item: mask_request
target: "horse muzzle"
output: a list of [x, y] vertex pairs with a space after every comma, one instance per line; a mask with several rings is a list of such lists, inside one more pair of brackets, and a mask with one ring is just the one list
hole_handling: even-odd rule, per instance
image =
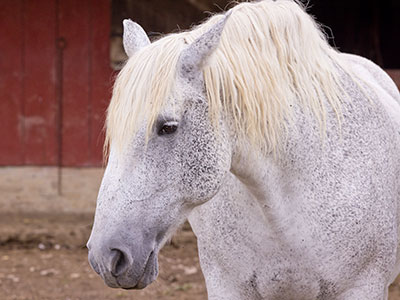
[[89, 262], [94, 271], [100, 275], [108, 286], [113, 288], [134, 289], [143, 289], [157, 278], [158, 272], [158, 256], [155, 250], [150, 247], [145, 247], [148, 249], [137, 249], [137, 251], [133, 252], [123, 247], [115, 247], [111, 244], [98, 247], [93, 247], [88, 243], [89, 254], [88, 257]]

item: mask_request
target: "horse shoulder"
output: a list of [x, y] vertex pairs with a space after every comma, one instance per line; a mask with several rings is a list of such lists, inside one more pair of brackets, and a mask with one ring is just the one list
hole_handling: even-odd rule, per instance
[[399, 91], [396, 85], [389, 75], [381, 68], [369, 59], [353, 54], [345, 53], [340, 54], [344, 59], [347, 62], [351, 65], [351, 67], [356, 74], [360, 74], [361, 79], [365, 80], [369, 83], [372, 82], [379, 85], [383, 89], [394, 99], [400, 104], [400, 96]]
[[400, 93], [395, 83], [386, 72], [373, 62], [363, 57], [351, 54], [343, 53], [341, 55], [350, 68], [350, 69], [365, 85], [366, 91], [372, 101], [382, 107], [390, 120], [393, 128], [387, 128], [387, 131], [394, 130], [396, 138], [392, 142], [397, 142], [397, 146], [400, 147]]

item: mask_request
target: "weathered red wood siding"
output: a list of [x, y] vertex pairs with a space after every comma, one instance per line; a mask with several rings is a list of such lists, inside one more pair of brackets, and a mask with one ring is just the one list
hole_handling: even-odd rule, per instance
[[[0, 165], [48, 165], [79, 166], [96, 166], [101, 164], [102, 130], [105, 110], [110, 96], [111, 84], [111, 71], [109, 64], [110, 0], [89, 0], [85, 1], [71, 0], [24, 0], [7, 1], [0, 0], [0, 161]], [[61, 39], [65, 41], [63, 49], [59, 48]]]
[[[100, 166], [102, 161], [102, 153], [104, 113], [110, 97], [112, 74], [109, 64], [109, 48], [111, 0], [0, 0], [0, 165], [51, 165], [74, 166]], [[134, 3], [132, 14], [136, 16], [140, 22], [156, 23], [146, 7], [154, 7], [160, 4], [156, 1], [139, 1]], [[389, 70], [389, 73], [400, 87], [400, 70]], [[187, 7], [186, 12], [191, 11], [194, 17], [196, 11]], [[171, 0], [162, 4], [167, 7]]]
[[23, 95], [22, 88], [23, 66], [21, 57], [24, 49], [23, 36], [24, 32], [23, 28], [21, 12], [22, 8], [22, 1], [1, 1], [0, 4], [0, 106], [0, 137], [0, 164], [21, 164], [23, 161], [23, 149], [21, 146], [21, 139], [23, 139], [23, 127], [20, 126], [24, 108], [22, 99]]

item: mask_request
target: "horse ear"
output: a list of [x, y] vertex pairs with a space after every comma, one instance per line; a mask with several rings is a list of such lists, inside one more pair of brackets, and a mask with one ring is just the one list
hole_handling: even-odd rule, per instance
[[150, 40], [142, 27], [138, 24], [129, 19], [125, 19], [123, 22], [123, 44], [125, 52], [130, 57], [137, 51], [142, 48], [150, 44]]
[[180, 71], [184, 77], [191, 73], [196, 73], [201, 72], [203, 66], [206, 64], [207, 60], [219, 45], [221, 35], [226, 22], [230, 15], [230, 12], [221, 20], [210, 28], [207, 32], [203, 34], [198, 38], [191, 44], [181, 53], [179, 61], [180, 61]]

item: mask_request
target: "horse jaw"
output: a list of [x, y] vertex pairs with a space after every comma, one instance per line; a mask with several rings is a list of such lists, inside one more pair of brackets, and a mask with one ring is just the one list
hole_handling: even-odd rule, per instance
[[142, 27], [138, 24], [129, 19], [125, 19], [123, 22], [124, 31], [123, 29], [123, 44], [126, 54], [130, 57], [136, 52], [142, 48], [150, 44], [151, 43], [147, 35]]

